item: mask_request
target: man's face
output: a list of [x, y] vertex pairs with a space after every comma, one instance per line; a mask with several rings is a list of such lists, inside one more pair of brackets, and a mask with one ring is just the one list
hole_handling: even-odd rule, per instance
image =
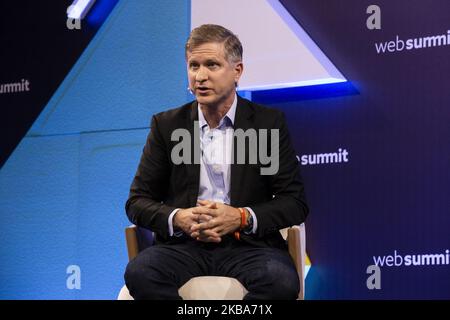
[[237, 83], [242, 73], [243, 69], [242, 62], [234, 63], [225, 58], [225, 53], [223, 44], [219, 43], [205, 43], [187, 52], [187, 64], [189, 83], [190, 88], [200, 104], [207, 106], [218, 107], [222, 105], [231, 104], [233, 102], [235, 90], [235, 83]]

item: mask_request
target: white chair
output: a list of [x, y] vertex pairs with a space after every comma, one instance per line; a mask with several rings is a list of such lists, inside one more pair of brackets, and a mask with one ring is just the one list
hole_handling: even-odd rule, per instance
[[[244, 287], [237, 279], [228, 277], [212, 276], [193, 277], [179, 289], [179, 293], [182, 298], [186, 300], [241, 300], [248, 291]], [[305, 274], [306, 248], [305, 227], [303, 223], [301, 225], [279, 230], [288, 244], [289, 253], [293, 260], [297, 270], [300, 282], [300, 289], [298, 299], [303, 301], [305, 289]], [[129, 260], [133, 259], [139, 252], [151, 244], [149, 237], [149, 230], [138, 228], [133, 225], [125, 229], [126, 238]], [[118, 300], [133, 300], [125, 284], [120, 291], [118, 296]]]

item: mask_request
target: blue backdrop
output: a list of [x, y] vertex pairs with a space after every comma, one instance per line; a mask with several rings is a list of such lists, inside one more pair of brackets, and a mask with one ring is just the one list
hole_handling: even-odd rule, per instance
[[[152, 114], [183, 103], [188, 100], [184, 61], [184, 43], [189, 32], [189, 5], [184, 1], [146, 1], [120, 1], [90, 43], [0, 171], [0, 237], [1, 241], [0, 276], [0, 298], [17, 299], [114, 299], [123, 285], [123, 275], [127, 260], [124, 229], [128, 222], [123, 209], [148, 130]], [[66, 270], [69, 265], [79, 266], [81, 273], [81, 289], [69, 289], [66, 284], [68, 277]], [[61, 28], [66, 28], [64, 19]]]

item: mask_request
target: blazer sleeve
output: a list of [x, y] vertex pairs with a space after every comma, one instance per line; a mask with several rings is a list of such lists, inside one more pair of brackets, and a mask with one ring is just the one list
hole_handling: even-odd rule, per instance
[[131, 222], [138, 226], [150, 229], [155, 232], [165, 240], [169, 237], [168, 224], [168, 218], [171, 212], [176, 208], [167, 205], [163, 203], [168, 191], [171, 168], [171, 164], [168, 151], [159, 127], [158, 118], [153, 115], [151, 123], [151, 129], [144, 147], [136, 173], [131, 185], [129, 196], [125, 206], [126, 212], [128, 217]]
[[[299, 164], [290, 138], [288, 129], [283, 112], [279, 112], [275, 122], [275, 129], [279, 129], [279, 169], [275, 174], [268, 176], [270, 191], [273, 196], [271, 200], [250, 206], [256, 215], [258, 225], [255, 237], [263, 237], [268, 234], [293, 225], [298, 225], [304, 222], [308, 214], [309, 210], [305, 199], [304, 186], [300, 174]], [[275, 141], [271, 141], [271, 151], [273, 149]]]

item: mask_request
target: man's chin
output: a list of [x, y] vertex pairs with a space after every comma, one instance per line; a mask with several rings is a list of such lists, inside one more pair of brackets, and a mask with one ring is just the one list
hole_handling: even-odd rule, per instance
[[196, 98], [199, 104], [204, 105], [209, 105], [214, 104], [215, 100], [213, 96], [203, 96], [197, 95]]

